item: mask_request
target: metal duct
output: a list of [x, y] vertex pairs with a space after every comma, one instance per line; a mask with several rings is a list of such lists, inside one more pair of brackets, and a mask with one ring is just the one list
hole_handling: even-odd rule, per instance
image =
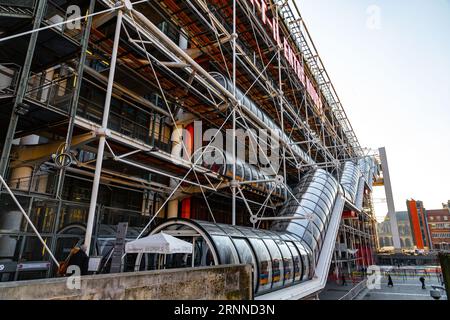
[[365, 179], [362, 175], [359, 180], [357, 193], [356, 195], [355, 202], [355, 206], [360, 210], [362, 210], [363, 206], [364, 193], [365, 187]]
[[349, 162], [345, 162], [343, 170], [340, 181], [343, 188], [345, 196], [347, 200], [354, 204], [357, 192], [358, 186], [358, 182], [361, 175], [360, 169], [359, 169], [358, 165], [351, 161], [347, 161]]
[[363, 176], [366, 182], [368, 182], [371, 168], [371, 161], [370, 163], [371, 158], [369, 157], [364, 157], [366, 158], [361, 158], [358, 162], [361, 173]]
[[[290, 149], [301, 159], [306, 163], [311, 165], [315, 164], [315, 161], [297, 145], [295, 143], [286, 133], [282, 131], [280, 127], [264, 112], [250, 99], [246, 96], [243, 93], [239, 88], [236, 88], [236, 99], [240, 101], [246, 112], [248, 114], [255, 118], [270, 130], [277, 135], [280, 140], [286, 145], [290, 146]], [[212, 72], [211, 76], [227, 90], [233, 93], [233, 83], [228, 79], [220, 73]]]
[[[241, 181], [255, 181], [254, 183], [248, 184], [254, 188], [268, 193], [272, 190], [272, 194], [281, 197], [285, 196], [284, 185], [276, 185], [273, 181], [274, 176], [270, 176], [262, 173], [260, 169], [255, 166], [245, 162], [242, 159], [236, 158], [236, 180]], [[224, 176], [231, 178], [233, 177], [233, 159], [231, 154], [223, 150], [211, 146], [206, 148], [206, 150], [199, 149], [194, 152], [194, 159], [196, 153], [200, 154], [204, 152], [203, 160], [201, 164], [203, 167]], [[268, 180], [265, 183], [264, 180]]]
[[310, 172], [301, 179], [297, 187], [292, 190], [293, 196], [285, 204], [280, 211], [279, 216], [292, 217], [296, 217], [301, 218], [287, 221], [276, 221], [272, 226], [272, 230], [277, 231], [286, 231], [296, 235], [302, 239], [302, 243], [313, 253], [314, 261], [317, 261], [323, 240], [325, 236], [329, 221], [339, 189], [339, 185], [335, 178], [329, 173], [321, 168]]

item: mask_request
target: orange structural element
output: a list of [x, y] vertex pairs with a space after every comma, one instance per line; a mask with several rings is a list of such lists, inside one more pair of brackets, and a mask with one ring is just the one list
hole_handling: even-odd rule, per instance
[[181, 215], [182, 218], [189, 219], [191, 218], [191, 199], [190, 197], [182, 200]]
[[[187, 156], [190, 160], [190, 158], [193, 152], [194, 144], [194, 127], [193, 123], [189, 124], [185, 128], [188, 133], [186, 136], [185, 141]], [[186, 219], [190, 219], [191, 217], [191, 197], [182, 200], [181, 209], [181, 217]]]
[[412, 230], [416, 243], [417, 248], [420, 249], [424, 249], [424, 245], [421, 231], [418, 213], [417, 208], [417, 202], [414, 200], [410, 200], [408, 203], [411, 222], [411, 226]]

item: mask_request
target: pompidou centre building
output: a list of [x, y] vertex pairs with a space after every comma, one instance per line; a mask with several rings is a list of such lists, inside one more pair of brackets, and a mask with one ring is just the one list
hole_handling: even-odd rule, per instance
[[54, 277], [56, 272], [54, 260], [63, 261], [73, 246], [83, 243], [88, 246], [89, 255], [104, 257], [106, 273], [120, 223], [127, 223], [126, 241], [162, 232], [193, 243], [193, 253], [185, 255], [127, 254], [121, 267], [123, 272], [232, 264], [253, 264], [254, 297], [262, 299], [303, 299], [321, 292], [327, 282], [371, 266], [376, 248], [376, 233], [372, 199], [373, 184], [382, 175], [378, 158], [361, 147], [299, 11], [301, 1], [285, 0], [123, 0], [0, 0], [0, 174], [1, 178], [0, 215], [0, 281], [8, 281]]

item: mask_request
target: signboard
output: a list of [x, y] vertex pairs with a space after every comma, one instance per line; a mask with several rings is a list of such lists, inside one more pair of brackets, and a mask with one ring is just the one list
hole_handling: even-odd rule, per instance
[[48, 270], [50, 267], [50, 262], [29, 262], [25, 263], [19, 263], [17, 266], [17, 270], [20, 271], [25, 271], [44, 270]]
[[125, 246], [125, 239], [127, 231], [128, 225], [127, 221], [126, 223], [119, 223], [117, 227], [117, 233], [115, 242], [112, 256], [110, 272], [113, 273], [120, 273], [121, 271], [122, 257], [124, 252]]
[[270, 18], [267, 13], [270, 9], [265, 0], [249, 0], [252, 5], [259, 10], [263, 24], [269, 26], [272, 31], [272, 35], [273, 39], [279, 47], [284, 52], [284, 56], [292, 69], [314, 102], [316, 108], [320, 111], [322, 110], [323, 104], [319, 94], [312, 82], [305, 74], [304, 65], [301, 57], [292, 47], [286, 38], [281, 39], [279, 22], [277, 18]]
[[89, 258], [88, 269], [89, 272], [98, 272], [103, 257], [101, 256], [94, 256], [96, 257], [91, 257]]

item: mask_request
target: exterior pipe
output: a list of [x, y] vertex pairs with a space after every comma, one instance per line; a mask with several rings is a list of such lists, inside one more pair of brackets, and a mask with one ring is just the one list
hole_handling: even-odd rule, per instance
[[117, 16], [116, 28], [112, 53], [111, 61], [108, 84], [104, 108], [102, 124], [102, 132], [99, 141], [93, 185], [86, 230], [85, 241], [84, 243], [87, 248], [86, 254], [89, 255], [93, 229], [99, 188], [106, 138], [106, 134], [108, 123], [111, 100], [116, 66], [118, 49], [120, 39], [120, 35], [122, 23], [123, 13], [121, 9], [119, 9]]
[[[237, 104], [239, 102], [233, 94], [222, 85], [209, 73], [205, 70], [194, 60], [176, 44], [169, 38], [141, 13], [133, 9], [133, 15], [136, 16], [137, 20], [145, 25], [151, 33], [157, 37], [160, 41], [166, 45], [178, 55], [178, 57], [184, 60], [202, 76], [206, 79], [218, 89], [226, 98], [230, 99], [233, 104]], [[273, 137], [281, 141], [284, 145], [288, 145], [287, 147], [290, 151], [291, 149], [288, 143], [282, 139], [277, 132], [268, 126], [256, 116], [246, 108], [244, 108], [247, 114], [263, 128], [271, 132]], [[301, 159], [307, 163], [314, 163], [313, 159], [306, 159], [303, 157]]]

